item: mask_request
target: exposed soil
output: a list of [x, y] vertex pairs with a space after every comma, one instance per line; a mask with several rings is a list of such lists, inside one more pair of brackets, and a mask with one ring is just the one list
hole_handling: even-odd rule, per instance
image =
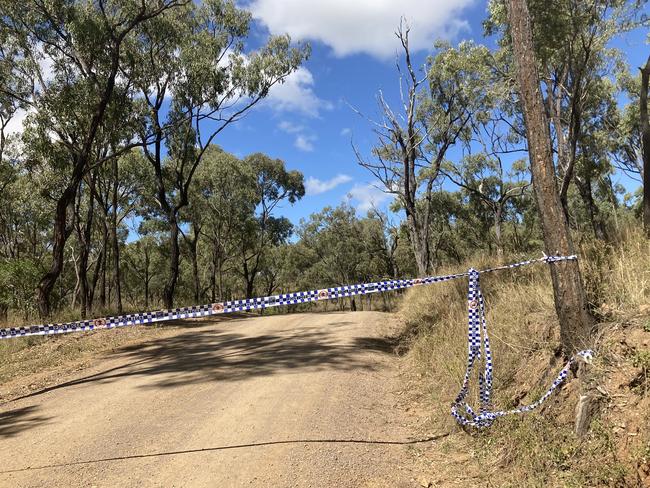
[[62, 374], [62, 365], [52, 365], [56, 378], [42, 371], [18, 375], [2, 387], [0, 413], [0, 485], [14, 487], [139, 486], [148, 487], [213, 486], [316, 487], [408, 487], [428, 486], [436, 481], [420, 470], [419, 453], [444, 439], [444, 434], [426, 431], [427, 420], [410, 392], [389, 338], [397, 331], [391, 315], [373, 312], [271, 315], [216, 323], [202, 321], [148, 338], [85, 359], [84, 366]]

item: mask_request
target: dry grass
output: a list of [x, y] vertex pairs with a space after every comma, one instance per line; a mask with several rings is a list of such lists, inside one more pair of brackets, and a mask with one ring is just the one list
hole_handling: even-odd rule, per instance
[[[639, 232], [628, 232], [615, 247], [590, 242], [581, 247], [581, 264], [590, 299], [601, 322], [597, 340], [597, 359], [590, 373], [602, 394], [600, 414], [592, 424], [590, 433], [584, 438], [577, 438], [573, 432], [574, 409], [579, 391], [578, 381], [571, 381], [538, 412], [500, 420], [489, 430], [475, 434], [472, 455], [482, 477], [480, 484], [489, 482], [498, 486], [520, 486], [521, 479], [527, 479], [526, 486], [635, 486], [650, 482], [650, 423], [646, 417], [650, 404], [647, 381], [650, 365], [646, 363], [650, 349], [650, 244]], [[486, 300], [487, 318], [495, 364], [494, 407], [504, 409], [533, 402], [544, 392], [561, 367], [558, 324], [554, 311], [550, 276], [544, 265], [539, 265], [481, 276], [481, 283]], [[454, 430], [459, 447], [467, 443], [467, 435], [458, 428], [449, 414], [449, 406], [458, 392], [465, 371], [467, 318], [466, 311], [466, 280], [418, 288], [407, 295], [400, 314], [408, 332], [411, 360], [425, 379], [432, 404], [433, 422], [438, 428]], [[478, 268], [493, 264], [480, 259], [470, 264]]]

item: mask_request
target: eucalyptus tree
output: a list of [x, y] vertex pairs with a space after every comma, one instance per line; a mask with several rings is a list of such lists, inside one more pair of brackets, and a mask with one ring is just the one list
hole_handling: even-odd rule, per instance
[[371, 231], [369, 239], [375, 245], [379, 255], [383, 257], [385, 261], [387, 276], [393, 278], [398, 278], [402, 275], [396, 258], [397, 249], [401, 242], [401, 236], [398, 225], [391, 220], [388, 214], [377, 209], [373, 208], [368, 212], [367, 219], [373, 225], [367, 230]]
[[139, 150], [134, 148], [118, 157], [97, 170], [97, 182], [93, 191], [93, 195], [101, 210], [101, 221], [98, 253], [90, 293], [89, 301], [91, 306], [96, 292], [97, 283], [100, 276], [100, 301], [102, 306], [106, 306], [106, 295], [107, 273], [112, 289], [112, 308], [119, 314], [122, 310], [122, 281], [121, 277], [122, 267], [120, 256], [122, 245], [128, 231], [125, 227], [125, 222], [131, 218], [141, 206], [142, 195], [146, 193], [146, 186], [151, 183], [150, 172], [146, 161]]
[[[311, 287], [329, 287], [392, 278], [395, 271], [394, 250], [390, 249], [390, 242], [386, 239], [384, 220], [378, 219], [375, 211], [371, 211], [367, 217], [359, 218], [354, 208], [345, 202], [337, 207], [326, 207], [320, 212], [310, 215], [309, 220], [302, 220], [298, 232], [299, 240], [289, 252], [293, 264], [301, 274], [301, 278]], [[356, 309], [356, 299], [351, 298], [352, 310]], [[371, 297], [367, 297], [366, 303], [371, 304]], [[343, 302], [339, 302], [339, 306], [343, 307]], [[365, 303], [360, 299], [361, 306]]]
[[168, 277], [164, 292], [165, 306], [172, 307], [178, 278], [180, 254], [179, 241], [179, 213], [189, 202], [189, 194], [193, 178], [212, 142], [229, 125], [236, 122], [269, 93], [273, 86], [283, 82], [310, 54], [307, 46], [293, 47], [288, 36], [271, 36], [265, 45], [252, 52], [245, 52], [245, 42], [250, 31], [251, 14], [238, 8], [233, 0], [208, 0], [199, 4], [193, 3], [169, 16], [159, 19], [155, 24], [143, 26], [136, 41], [131, 47], [132, 62], [128, 69], [129, 76], [140, 93], [144, 116], [139, 131], [144, 153], [152, 166], [155, 176], [155, 197], [169, 228], [170, 259]]
[[136, 240], [126, 245], [123, 254], [123, 261], [126, 263], [124, 277], [126, 293], [132, 303], [137, 306], [144, 305], [145, 310], [149, 308], [154, 295], [154, 291], [152, 285], [153, 281], [160, 275], [160, 270], [163, 265], [163, 258], [160, 252], [160, 242], [156, 235], [145, 233]]
[[181, 219], [189, 224], [189, 232], [184, 235], [191, 256], [193, 273], [194, 297], [197, 301], [202, 289], [199, 263], [201, 250], [203, 250], [205, 267], [211, 300], [223, 299], [224, 285], [224, 275], [230, 262], [237, 261], [240, 249], [236, 246], [242, 223], [254, 218], [257, 201], [256, 181], [252, 166], [214, 145], [206, 151], [203, 162], [198, 168], [190, 189], [189, 204], [181, 213]]
[[[173, 8], [186, 4], [191, 0], [156, 0], [149, 2], [130, 0], [91, 2], [87, 0], [52, 2], [2, 0], [0, 4], [2, 37], [18, 49], [20, 54], [11, 68], [31, 89], [29, 93], [15, 92], [3, 85], [3, 90], [23, 104], [31, 112], [23, 139], [30, 152], [28, 157], [45, 166], [52, 166], [60, 176], [52, 234], [52, 264], [37, 286], [37, 303], [42, 316], [50, 314], [50, 295], [63, 268], [65, 243], [72, 230], [67, 220], [81, 181], [93, 166], [101, 164], [113, 157], [129, 142], [130, 136], [115, 130], [127, 125], [130, 111], [128, 83], [120, 75], [125, 53], [124, 46], [132, 40], [135, 30], [141, 25]], [[95, 158], [98, 138], [113, 142], [114, 150], [99, 159]]]
[[[426, 275], [432, 268], [431, 238], [429, 221], [432, 215], [432, 196], [437, 185], [441, 183], [441, 166], [451, 148], [468, 135], [470, 121], [474, 113], [481, 110], [484, 85], [482, 70], [488, 50], [469, 42], [461, 43], [457, 49], [445, 44], [437, 44], [439, 52], [428, 59], [424, 72], [419, 74], [413, 65], [409, 45], [409, 28], [402, 25], [396, 34], [400, 42], [404, 57], [403, 67], [399, 67], [400, 77], [400, 99], [403, 105], [399, 111], [393, 109], [380, 91], [378, 101], [383, 120], [379, 122], [373, 122], [377, 143], [372, 150], [372, 158], [366, 159], [356, 150], [359, 163], [378, 179], [386, 192], [395, 195], [401, 208], [405, 210], [407, 227], [419, 275]], [[425, 205], [418, 204], [421, 199]]]
[[514, 158], [526, 152], [523, 122], [518, 110], [516, 95], [512, 85], [504, 75], [510, 68], [511, 58], [502, 50], [491, 52], [483, 47], [480, 58], [474, 60], [474, 68], [483, 84], [481, 101], [482, 105], [472, 116], [469, 122], [469, 130], [463, 140], [463, 154], [455, 161], [444, 161], [441, 168], [444, 175], [480, 204], [490, 211], [497, 256], [502, 257], [504, 247], [502, 229], [508, 206], [513, 199], [522, 197], [530, 185], [525, 178], [526, 168], [525, 163]]
[[10, 132], [10, 123], [17, 120], [26, 105], [24, 101], [29, 95], [29, 86], [16, 68], [21, 62], [21, 51], [16, 41], [12, 39], [8, 29], [0, 28], [0, 177], [0, 192], [4, 189], [10, 180], [7, 174], [10, 166], [6, 152], [11, 139], [15, 139]]
[[305, 191], [303, 174], [298, 171], [286, 169], [284, 162], [260, 153], [256, 153], [244, 158], [243, 164], [249, 166], [254, 177], [254, 202], [255, 214], [251, 217], [242, 221], [240, 230], [237, 234], [237, 245], [240, 262], [238, 270], [245, 283], [247, 299], [251, 297], [255, 288], [255, 280], [263, 268], [265, 254], [268, 249], [286, 243], [293, 230], [293, 226], [287, 218], [275, 216], [275, 210], [285, 202], [293, 204], [304, 196]]
[[353, 208], [344, 203], [335, 208], [327, 207], [320, 212], [310, 215], [309, 220], [302, 222], [298, 232], [300, 243], [310, 265], [305, 273], [317, 286], [339, 286], [353, 283], [364, 279], [362, 268], [367, 260], [365, 244], [359, 237], [363, 232], [361, 224]]
[[[592, 83], [589, 93], [585, 93], [583, 104], [582, 134], [579, 140], [575, 167], [574, 182], [580, 199], [571, 208], [576, 212], [581, 206], [585, 214], [582, 220], [587, 227], [587, 232], [591, 231], [597, 239], [606, 239], [610, 236], [608, 217], [615, 212], [618, 202], [617, 191], [611, 181], [615, 168], [613, 164], [615, 152], [620, 145], [619, 131], [611, 128], [621, 124], [617, 100], [619, 93], [613, 81], [608, 78], [603, 78]], [[576, 217], [576, 228], [581, 223]], [[570, 219], [576, 216], [569, 215]]]
[[[526, 0], [508, 0], [507, 9], [508, 24], [516, 67], [516, 73], [525, 120], [531, 169], [534, 189], [542, 225], [546, 252], [550, 254], [560, 253], [566, 255], [574, 254], [574, 248], [567, 221], [556, 184], [551, 141], [549, 129], [540, 88], [540, 80], [530, 16]], [[590, 338], [594, 321], [590, 313], [577, 261], [566, 261], [551, 266], [556, 311], [560, 322], [561, 342], [565, 355], [570, 356], [590, 343]]]
[[468, 155], [462, 158], [459, 164], [446, 164], [443, 169], [450, 180], [476, 198], [489, 209], [492, 215], [495, 244], [498, 257], [502, 257], [504, 248], [502, 228], [510, 201], [524, 195], [530, 184], [524, 177], [527, 169], [522, 161], [515, 161], [509, 170], [504, 167], [504, 163], [501, 156], [488, 150]]
[[641, 85], [639, 95], [639, 112], [641, 129], [642, 147], [643, 171], [643, 220], [646, 233], [650, 238], [650, 116], [648, 110], [648, 94], [650, 86], [650, 55], [644, 67], [640, 68], [641, 74]]
[[206, 153], [205, 164], [201, 166], [197, 172], [198, 180], [194, 187], [201, 197], [191, 199], [206, 209], [203, 213], [201, 209], [193, 214], [202, 212], [204, 224], [201, 231], [208, 244], [209, 281], [212, 301], [216, 301], [217, 297], [224, 300], [224, 273], [238, 265], [240, 250], [238, 244], [243, 222], [247, 222], [254, 217], [257, 200], [255, 175], [252, 167], [234, 156], [215, 148]]
[[[74, 214], [73, 221], [73, 226], [76, 233], [79, 250], [79, 257], [77, 262], [75, 262], [75, 269], [77, 277], [77, 283], [75, 295], [73, 298], [73, 307], [78, 294], [80, 297], [80, 313], [82, 318], [86, 318], [89, 309], [92, 309], [92, 304], [89, 302], [90, 290], [87, 271], [91, 249], [91, 237], [95, 214], [95, 198], [94, 194], [96, 186], [97, 176], [97, 172], [93, 171], [88, 176], [87, 181], [80, 182], [80, 190], [86, 186], [86, 191], [78, 191], [76, 201], [73, 210]], [[86, 197], [86, 202], [81, 201], [84, 194]], [[85, 207], [85, 218], [81, 214]]]
[[[560, 184], [559, 192], [565, 213], [570, 214], [567, 201], [570, 184], [575, 183], [585, 206], [594, 210], [589, 191], [598, 168], [576, 168], [578, 164], [589, 166], [592, 160], [588, 157], [580, 157], [581, 139], [589, 134], [589, 126], [599, 122], [590, 120], [602, 116], [602, 112], [592, 110], [604, 78], [614, 78], [623, 68], [620, 51], [610, 46], [616, 36], [648, 21], [642, 14], [647, 0], [554, 0], [550, 2], [543, 0], [531, 0], [528, 4], [531, 18], [536, 60], [541, 79], [546, 111], [551, 128], [549, 135], [554, 151], [554, 159]], [[513, 48], [507, 35], [506, 0], [491, 0], [489, 4], [489, 18], [486, 24], [488, 34], [503, 31], [500, 41], [501, 46], [511, 53]]]
[[625, 71], [619, 74], [618, 81], [621, 90], [629, 101], [626, 105], [620, 108], [616, 118], [610, 122], [610, 130], [615, 133], [618, 142], [613, 152], [613, 161], [617, 168], [633, 179], [643, 181], [644, 175], [644, 169], [642, 151], [642, 134], [640, 122], [640, 105], [641, 81], [640, 76], [635, 77]]

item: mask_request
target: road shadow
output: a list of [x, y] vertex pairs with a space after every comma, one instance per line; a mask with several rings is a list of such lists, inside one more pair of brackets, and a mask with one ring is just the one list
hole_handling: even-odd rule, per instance
[[39, 415], [37, 414], [38, 406], [29, 406], [0, 413], [0, 438], [13, 437], [21, 432], [48, 422], [52, 418]]
[[399, 339], [394, 337], [362, 337], [354, 339], [355, 346], [361, 349], [369, 350], [391, 354], [396, 354], [399, 343]]
[[[43, 389], [10, 401], [36, 396], [55, 390], [90, 383], [110, 383], [126, 377], [147, 377], [151, 379], [142, 388], [176, 387], [191, 384], [211, 382], [234, 382], [257, 376], [263, 376], [300, 371], [321, 371], [327, 369], [348, 371], [357, 369], [366, 370], [376, 370], [380, 364], [370, 352], [390, 353], [393, 347], [392, 340], [373, 337], [353, 337], [342, 343], [336, 341], [335, 335], [329, 332], [304, 326], [288, 331], [255, 335], [210, 329], [190, 331], [172, 337], [162, 338], [120, 348], [110, 355], [110, 359], [123, 358], [126, 362], [119, 366]], [[348, 325], [352, 323], [342, 322], [334, 325]]]
[[259, 317], [260, 315], [254, 312], [234, 312], [226, 314], [192, 318], [167, 320], [162, 322], [157, 322], [151, 325], [145, 325], [160, 328], [171, 328], [194, 329], [222, 323], [226, 323], [231, 326], [237, 322], [244, 322], [246, 319], [251, 318]]
[[383, 446], [388, 445], [406, 446], [424, 443], [433, 442], [442, 438], [449, 436], [449, 432], [423, 438], [400, 440], [347, 439], [304, 439], [284, 440], [261, 442], [246, 444], [238, 444], [200, 448], [174, 451], [158, 452], [101, 458], [46, 465], [4, 470], [0, 470], [0, 474], [6, 474], [27, 471], [48, 469], [117, 461], [192, 454], [197, 453], [213, 452], [225, 450], [257, 448], [277, 445], [298, 444], [359, 444]]

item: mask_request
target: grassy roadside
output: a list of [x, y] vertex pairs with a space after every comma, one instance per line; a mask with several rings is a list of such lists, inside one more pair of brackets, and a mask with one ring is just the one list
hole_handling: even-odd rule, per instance
[[[596, 343], [597, 358], [589, 371], [599, 395], [599, 410], [588, 435], [579, 439], [573, 432], [575, 407], [579, 393], [577, 381], [570, 381], [538, 411], [526, 415], [502, 419], [486, 432], [465, 433], [458, 428], [449, 414], [449, 407], [461, 384], [466, 362], [466, 283], [461, 281], [414, 289], [406, 296], [400, 315], [405, 326], [410, 358], [414, 367], [422, 376], [431, 404], [432, 422], [437, 428], [455, 432], [446, 442], [445, 449], [471, 453], [466, 463], [456, 466], [460, 471], [472, 464], [477, 474], [477, 485], [518, 486], [526, 479], [526, 486], [650, 486], [650, 286], [650, 243], [637, 233], [630, 233], [616, 246], [588, 244], [581, 249], [581, 263], [590, 299], [600, 323]], [[550, 384], [562, 365], [559, 351], [559, 329], [554, 311], [549, 271], [540, 265], [481, 276], [482, 288], [486, 297], [487, 315], [495, 366], [494, 403], [497, 410], [534, 402]], [[478, 259], [470, 265], [484, 267], [496, 263]]]

